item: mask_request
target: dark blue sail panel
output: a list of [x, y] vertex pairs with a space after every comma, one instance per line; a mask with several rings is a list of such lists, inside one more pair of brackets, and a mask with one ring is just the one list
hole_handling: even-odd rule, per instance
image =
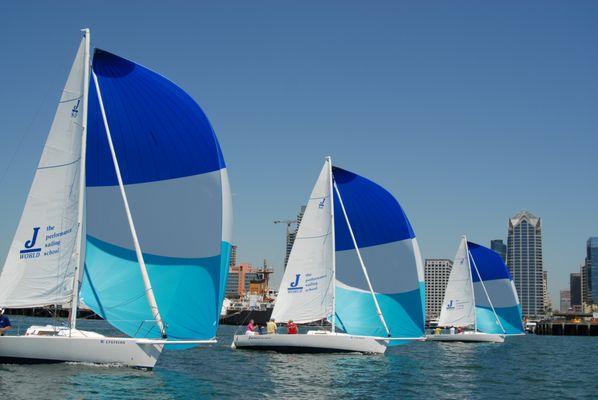
[[473, 259], [472, 265], [474, 261], [479, 275], [476, 273], [472, 273], [473, 282], [476, 282], [480, 280], [480, 276], [483, 281], [486, 281], [498, 279], [505, 279], [512, 280], [508, 270], [499, 254], [492, 250], [480, 245], [471, 242], [467, 242], [470, 254]]
[[[144, 67], [105, 51], [96, 49], [93, 61], [93, 70], [98, 78], [112, 138], [125, 185], [184, 177], [219, 170], [225, 166], [218, 142], [209, 121], [197, 103], [179, 87], [164, 77]], [[88, 144], [86, 170], [87, 186], [113, 186], [117, 184], [93, 79], [90, 83], [88, 125]]]
[[[347, 213], [350, 217], [352, 229], [360, 248], [398, 241], [415, 237], [412, 227], [402, 208], [394, 197], [385, 189], [372, 181], [346, 170], [332, 166], [334, 180], [342, 196], [343, 203]], [[334, 206], [335, 220], [335, 242], [337, 251], [345, 250], [354, 248], [350, 234], [344, 219], [338, 198], [335, 192]]]

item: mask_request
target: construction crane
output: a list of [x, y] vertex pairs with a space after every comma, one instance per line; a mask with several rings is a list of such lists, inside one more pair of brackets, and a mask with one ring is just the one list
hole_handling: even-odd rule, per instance
[[279, 224], [283, 223], [287, 225], [287, 235], [293, 233], [291, 229], [291, 227], [292, 225], [297, 223], [298, 222], [296, 218], [295, 220], [278, 220], [274, 221], [274, 224]]

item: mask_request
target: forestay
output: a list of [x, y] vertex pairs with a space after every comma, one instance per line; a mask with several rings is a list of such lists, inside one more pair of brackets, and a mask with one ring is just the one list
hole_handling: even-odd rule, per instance
[[324, 319], [330, 316], [332, 309], [333, 245], [332, 241], [331, 186], [330, 166], [328, 160], [323, 167], [309, 199], [296, 236], [279, 290], [275, 307], [271, 317], [280, 322], [291, 320], [300, 323], [305, 323]]
[[[382, 187], [367, 179], [344, 169], [333, 167], [333, 178], [339, 192], [380, 308], [393, 338], [416, 338], [424, 336], [424, 303], [425, 289], [421, 256], [415, 234], [407, 217], [396, 199]], [[384, 337], [388, 334], [379, 317], [362, 269], [336, 191], [334, 197], [336, 268], [336, 324], [349, 334]]]
[[478, 330], [485, 333], [502, 334], [523, 334], [521, 307], [516, 290], [510, 274], [501, 257], [494, 251], [478, 244], [468, 242], [471, 269], [473, 280], [477, 326]]
[[462, 239], [455, 257], [446, 288], [440, 315], [438, 321], [438, 325], [444, 327], [448, 327], [452, 326], [459, 327], [475, 326], [475, 311], [472, 281], [466, 239]]
[[29, 307], [37, 307], [54, 304], [64, 305], [70, 303], [73, 293], [73, 281], [78, 260], [76, 253], [76, 238], [79, 227], [77, 219], [79, 200], [79, 193], [82, 125], [85, 39], [82, 39], [62, 94], [16, 232], [4, 264], [0, 272], [0, 307], [24, 308]]
[[[169, 339], [207, 339], [215, 336], [228, 270], [232, 216], [231, 198], [226, 168], [218, 142], [210, 123], [196, 102], [178, 86], [147, 68], [102, 50], [96, 50], [93, 61], [93, 71], [97, 75], [111, 133], [133, 219], [155, 296]], [[87, 246], [82, 301], [118, 329], [131, 336], [156, 338], [160, 336], [148, 304], [108, 145], [95, 87], [91, 83], [89, 101], [87, 162]]]

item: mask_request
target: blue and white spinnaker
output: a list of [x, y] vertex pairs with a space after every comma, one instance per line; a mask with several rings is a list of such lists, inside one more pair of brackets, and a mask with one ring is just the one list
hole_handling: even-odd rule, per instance
[[[232, 211], [227, 172], [217, 139], [208, 120], [198, 105], [180, 88], [165, 78], [137, 64], [102, 50], [96, 50], [91, 67], [90, 29], [82, 29], [83, 35], [59, 103], [8, 257], [0, 269], [0, 307], [34, 307], [58, 305], [71, 309], [68, 326], [30, 326], [24, 335], [0, 337], [0, 359], [13, 363], [77, 362], [124, 365], [147, 369], [154, 368], [165, 346], [175, 345], [179, 348], [214, 342], [228, 270]], [[108, 337], [99, 333], [77, 329], [77, 311], [80, 300], [128, 337]]]
[[[420, 251], [410, 222], [396, 199], [381, 186], [352, 172], [332, 166], [329, 157], [321, 171], [308, 203], [293, 245], [272, 316], [279, 322], [290, 320], [303, 323], [326, 318], [332, 322], [332, 334], [336, 328], [350, 335], [394, 339], [389, 342], [395, 344], [404, 339], [422, 338], [424, 334], [424, 280]], [[245, 345], [239, 338], [238, 345]]]
[[511, 275], [499, 254], [490, 249], [468, 241], [467, 246], [469, 250], [470, 264], [472, 268], [472, 273], [476, 313], [476, 323], [478, 331], [497, 334], [523, 334], [522, 314], [517, 293]]
[[[332, 167], [335, 187], [334, 197], [336, 269], [336, 322], [345, 332], [357, 335], [399, 338], [418, 338], [424, 335], [425, 285], [420, 251], [412, 226], [397, 200], [383, 187], [359, 175], [337, 167]], [[366, 277], [358, 256], [358, 248], [383, 318], [379, 317]], [[351, 236], [349, 225], [352, 230], [355, 242]]]
[[[207, 118], [196, 102], [178, 86], [151, 70], [103, 50], [96, 50], [93, 59], [93, 71], [96, 75], [114, 147], [140, 245], [157, 304], [169, 340], [209, 339], [215, 337], [228, 270], [232, 216], [231, 199], [226, 167], [216, 136]], [[87, 240], [82, 299], [84, 303], [122, 332], [134, 337], [159, 338], [161, 334], [148, 303], [133, 241], [123, 206], [95, 85], [90, 85], [86, 173], [87, 197]]]
[[455, 258], [447, 286], [438, 325], [446, 327], [450, 326], [471, 328], [475, 332], [480, 332], [488, 334], [510, 335], [523, 333], [521, 309], [514, 284], [507, 268], [500, 256], [492, 250], [480, 245], [470, 242], [463, 238]]

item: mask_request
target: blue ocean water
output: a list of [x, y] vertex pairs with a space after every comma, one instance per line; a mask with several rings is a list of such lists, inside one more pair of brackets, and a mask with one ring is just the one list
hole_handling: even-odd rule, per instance
[[[384, 356], [369, 356], [350, 354], [324, 355], [286, 355], [268, 352], [234, 351], [229, 348], [236, 327], [220, 326], [218, 345], [182, 351], [166, 351], [152, 373], [127, 368], [74, 364], [34, 365], [0, 365], [0, 392], [5, 399], [230, 399], [284, 398], [305, 399], [392, 399], [396, 398], [471, 399], [502, 399], [519, 398], [534, 399], [557, 398], [594, 399], [598, 397], [598, 337], [525, 336], [508, 338], [504, 344], [473, 344], [421, 342], [390, 348]], [[81, 329], [93, 329], [108, 334], [112, 331], [103, 321], [80, 321]], [[47, 323], [51, 320], [28, 319], [20, 323]]]

